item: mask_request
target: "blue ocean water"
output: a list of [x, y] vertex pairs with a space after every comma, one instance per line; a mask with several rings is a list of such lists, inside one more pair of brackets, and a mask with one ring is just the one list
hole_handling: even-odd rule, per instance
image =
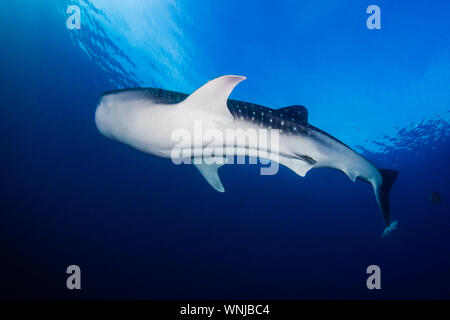
[[[2, 159], [0, 233], [0, 298], [104, 298], [189, 299], [202, 298], [341, 299], [450, 298], [450, 207], [449, 203], [450, 153], [450, 3], [446, 1], [325, 1], [198, 1], [95, 0], [21, 1], [0, 4], [2, 114], [0, 129]], [[190, 93], [207, 81], [224, 74], [242, 74], [249, 78], [237, 87], [230, 97], [276, 108], [300, 103], [309, 109], [309, 121], [359, 151], [379, 167], [399, 170], [400, 174], [391, 192], [391, 213], [399, 222], [398, 230], [386, 239], [381, 239], [383, 224], [369, 184], [351, 182], [346, 176], [330, 169], [312, 170], [302, 179], [283, 167], [276, 176], [260, 176], [257, 166], [226, 166], [220, 171], [226, 193], [216, 193], [191, 166], [174, 166], [169, 160], [152, 157], [103, 137], [94, 125], [94, 111], [102, 91], [139, 86], [158, 87]], [[66, 266], [78, 264], [82, 271], [82, 291], [68, 291], [66, 287]], [[366, 267], [373, 264], [381, 266], [382, 290], [366, 289]], [[381, 30], [366, 29], [366, 7], [376, 3], [381, 9]], [[81, 30], [66, 29], [67, 7], [74, 4], [81, 8]], [[442, 204], [430, 202], [431, 192], [440, 192]]]

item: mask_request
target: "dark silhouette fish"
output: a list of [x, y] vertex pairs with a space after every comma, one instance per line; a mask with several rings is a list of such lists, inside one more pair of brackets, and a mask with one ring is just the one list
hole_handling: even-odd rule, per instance
[[430, 196], [430, 201], [435, 204], [441, 204], [442, 200], [442, 198], [439, 192], [434, 191]]

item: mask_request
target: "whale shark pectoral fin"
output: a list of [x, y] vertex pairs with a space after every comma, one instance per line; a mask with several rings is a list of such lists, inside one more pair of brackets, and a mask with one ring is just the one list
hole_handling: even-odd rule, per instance
[[244, 76], [226, 75], [212, 80], [205, 84], [194, 92], [179, 104], [184, 108], [186, 108], [192, 111], [202, 112], [203, 117], [212, 119], [227, 123], [235, 120], [228, 108], [227, 101], [229, 96], [237, 84], [246, 79]]
[[349, 178], [352, 182], [355, 182], [358, 176], [358, 174], [354, 172], [350, 171], [344, 171], [344, 172]]
[[313, 168], [314, 164], [310, 162], [295, 158], [293, 159], [284, 159], [280, 161], [280, 163], [293, 171], [297, 174], [303, 177], [305, 176], [308, 171], [312, 168]]
[[220, 192], [225, 192], [225, 190], [221, 182], [220, 178], [218, 174], [218, 169], [224, 164], [219, 164], [215, 163], [211, 164], [201, 163], [203, 164], [195, 164], [195, 165], [200, 172], [210, 185], [216, 190]]

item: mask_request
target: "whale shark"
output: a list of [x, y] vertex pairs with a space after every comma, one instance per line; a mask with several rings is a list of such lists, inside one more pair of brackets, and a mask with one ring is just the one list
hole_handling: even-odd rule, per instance
[[[372, 185], [376, 201], [385, 223], [383, 237], [388, 235], [397, 227], [397, 221], [391, 221], [389, 205], [389, 192], [398, 175], [397, 170], [379, 169], [367, 159], [339, 140], [309, 123], [307, 110], [304, 106], [296, 105], [275, 109], [252, 103], [229, 99], [230, 92], [247, 77], [232, 75], [225, 75], [210, 81], [189, 95], [184, 93], [155, 88], [137, 88], [116, 90], [105, 92], [101, 97], [95, 112], [95, 122], [98, 129], [104, 136], [128, 145], [147, 154], [165, 158], [174, 158], [174, 149], [178, 143], [173, 138], [173, 132], [181, 128], [193, 134], [199, 122], [203, 127], [224, 132], [232, 129], [239, 130], [257, 129], [276, 130], [280, 134], [276, 152], [271, 152], [269, 144], [256, 141], [244, 144], [234, 139], [232, 143], [236, 148], [226, 148], [223, 154], [210, 154], [209, 158], [222, 158], [232, 156], [245, 156], [260, 157], [270, 161], [274, 161], [290, 169], [298, 175], [304, 177], [312, 168], [330, 168], [343, 172], [353, 181], [362, 180]], [[225, 191], [217, 170], [227, 162], [213, 161], [194, 164], [210, 185], [219, 192]], [[190, 146], [184, 147], [190, 149], [190, 156], [198, 156], [206, 145]], [[227, 142], [220, 141], [221, 146]], [[185, 157], [180, 153], [179, 158]]]

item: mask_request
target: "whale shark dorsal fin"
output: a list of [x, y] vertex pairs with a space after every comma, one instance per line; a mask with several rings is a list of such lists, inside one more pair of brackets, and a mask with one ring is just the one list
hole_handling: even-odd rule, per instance
[[184, 108], [188, 108], [193, 112], [201, 112], [203, 118], [208, 118], [223, 122], [232, 122], [234, 119], [227, 106], [227, 101], [229, 96], [237, 84], [246, 79], [244, 76], [226, 75], [212, 80], [205, 84], [194, 92], [179, 104]]
[[218, 174], [218, 170], [223, 164], [218, 163], [220, 164], [215, 163], [211, 164], [202, 163], [200, 164], [195, 164], [195, 165], [200, 172], [210, 185], [216, 190], [220, 192], [224, 192], [225, 191]]

